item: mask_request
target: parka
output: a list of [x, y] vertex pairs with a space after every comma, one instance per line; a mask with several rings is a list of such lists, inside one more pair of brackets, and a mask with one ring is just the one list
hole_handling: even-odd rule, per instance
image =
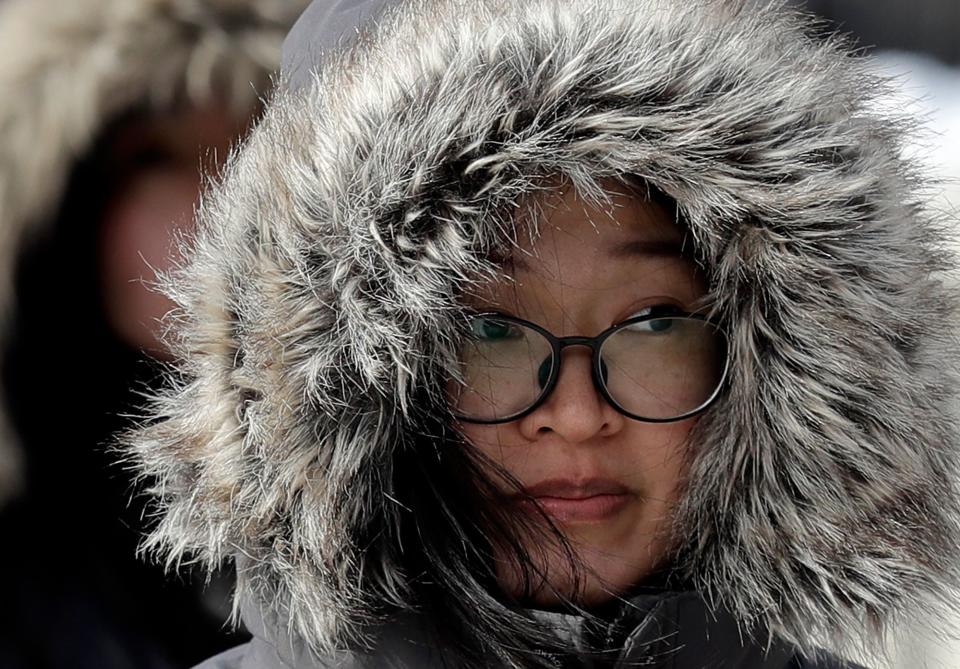
[[[314, 1], [287, 38], [281, 80], [262, 120], [200, 207], [197, 240], [166, 288], [180, 304], [174, 339], [184, 363], [151, 402], [146, 419], [125, 437], [127, 451], [155, 497], [157, 519], [146, 545], [169, 563], [235, 564], [239, 576], [234, 607], [255, 638], [204, 667], [503, 666], [840, 667], [856, 648], [873, 650], [917, 611], [949, 606], [957, 580], [957, 294], [946, 278], [956, 269], [947, 222], [926, 204], [924, 175], [901, 150], [915, 123], [882, 103], [888, 87], [842, 37], [823, 35], [809, 18], [778, 3], [707, 0], [408, 0], [359, 3]], [[462, 296], [477, 275], [489, 275], [511, 245], [519, 202], [558, 176], [587, 193], [606, 180], [639, 179], [675, 202], [709, 282], [713, 313], [727, 332], [731, 370], [721, 397], [698, 419], [672, 527], [675, 543], [668, 571], [602, 612], [541, 612], [510, 606], [491, 585], [487, 534], [442, 390], [455, 365], [465, 312]]]

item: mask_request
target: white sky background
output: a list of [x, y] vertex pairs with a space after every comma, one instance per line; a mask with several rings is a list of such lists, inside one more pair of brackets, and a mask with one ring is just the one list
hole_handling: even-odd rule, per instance
[[948, 66], [932, 58], [915, 53], [887, 51], [875, 53], [877, 63], [884, 73], [893, 75], [902, 92], [893, 103], [922, 116], [926, 123], [927, 131], [912, 152], [933, 169], [936, 174], [947, 181], [943, 188], [942, 198], [945, 205], [956, 216], [960, 216], [960, 68]]

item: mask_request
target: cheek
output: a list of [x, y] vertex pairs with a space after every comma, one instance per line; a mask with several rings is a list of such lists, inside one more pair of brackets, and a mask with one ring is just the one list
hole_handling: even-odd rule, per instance
[[666, 503], [674, 500], [682, 481], [687, 464], [688, 438], [696, 418], [676, 423], [640, 425], [633, 436], [629, 440], [628, 456], [623, 460], [621, 471], [639, 486], [650, 499]]
[[501, 492], [514, 493], [514, 487], [497, 475], [496, 467], [502, 468], [506, 473], [524, 483], [529, 483], [538, 479], [538, 470], [545, 464], [542, 458], [536, 458], [536, 446], [523, 438], [516, 426], [516, 422], [493, 425], [461, 423], [459, 428], [466, 441], [488, 460], [485, 464], [491, 481]]
[[517, 451], [523, 450], [523, 440], [514, 422], [491, 425], [468, 423], [460, 423], [460, 430], [468, 442], [490, 459], [505, 466], [509, 460], [516, 456]]
[[174, 232], [190, 225], [193, 207], [197, 198], [200, 184], [195, 169], [166, 169], [147, 171], [131, 180], [128, 186], [111, 202], [100, 227], [100, 256], [103, 303], [112, 328], [128, 343], [162, 357], [164, 352], [158, 340], [160, 325], [158, 321], [173, 305], [149, 285], [156, 280], [156, 272], [168, 269], [175, 258]]

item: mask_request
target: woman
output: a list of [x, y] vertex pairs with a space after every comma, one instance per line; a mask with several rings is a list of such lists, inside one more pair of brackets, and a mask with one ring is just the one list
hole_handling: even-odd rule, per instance
[[205, 667], [500, 666], [840, 667], [850, 648], [871, 649], [917, 607], [946, 599], [957, 578], [957, 430], [950, 410], [956, 390], [955, 297], [940, 281], [956, 262], [941, 247], [941, 231], [922, 203], [919, 177], [897, 152], [905, 124], [875, 111], [884, 86], [835, 41], [815, 38], [805, 20], [781, 8], [729, 1], [439, 0], [338, 5], [315, 2], [286, 39], [283, 88], [202, 208], [197, 242], [169, 288], [182, 308], [176, 342], [186, 363], [153, 405], [153, 420], [129, 435], [130, 452], [157, 495], [159, 520], [147, 544], [170, 561], [235, 562], [239, 572], [237, 606], [255, 641], [210, 661]]

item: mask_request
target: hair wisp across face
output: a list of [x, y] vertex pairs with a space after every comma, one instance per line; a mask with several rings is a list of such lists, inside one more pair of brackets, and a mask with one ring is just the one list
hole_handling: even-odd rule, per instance
[[[467, 440], [501, 475], [499, 503], [507, 506], [507, 514], [549, 521], [560, 531], [575, 554], [580, 577], [561, 547], [547, 548], [531, 537], [526, 552], [540, 581], [525, 585], [519, 569], [504, 557], [497, 570], [501, 587], [513, 597], [546, 606], [568, 599], [587, 606], [598, 604], [640, 582], [664, 561], [670, 547], [669, 520], [684, 472], [685, 443], [695, 417], [651, 423], [626, 416], [623, 406], [656, 406], [664, 417], [685, 415], [680, 406], [702, 404], [722, 381], [723, 337], [696, 316], [707, 286], [696, 265], [683, 251], [683, 232], [665, 206], [621, 189], [611, 190], [608, 203], [594, 203], [567, 186], [542, 199], [536, 233], [520, 240], [504, 268], [510, 275], [479, 285], [467, 301], [482, 317], [472, 320], [472, 332], [461, 361], [468, 387], [453, 394], [458, 414], [496, 415], [498, 403], [529, 407], [511, 419], [498, 422], [461, 421], [459, 427]], [[619, 333], [595, 351], [576, 339], [554, 360], [544, 337], [592, 337], [611, 331]], [[549, 377], [551, 383], [534, 403], [527, 387], [543, 386]]]

